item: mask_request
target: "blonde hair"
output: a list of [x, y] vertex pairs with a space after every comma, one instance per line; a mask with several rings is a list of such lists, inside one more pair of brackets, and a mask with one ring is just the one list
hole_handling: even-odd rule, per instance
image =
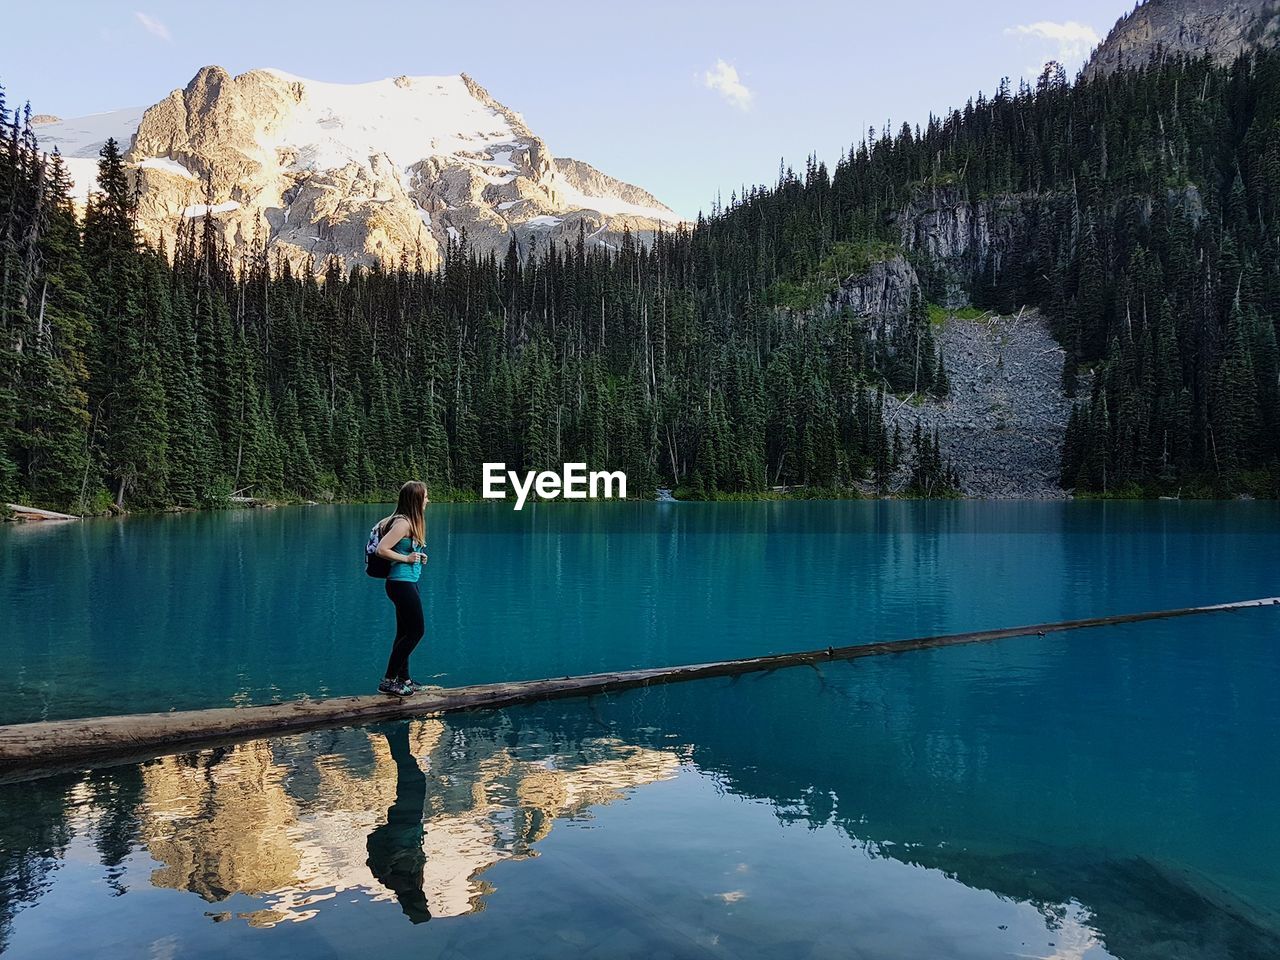
[[409, 521], [411, 538], [416, 546], [425, 544], [425, 530], [424, 507], [429, 500], [427, 487], [424, 483], [415, 480], [406, 482], [400, 489], [395, 513], [391, 519], [398, 515]]

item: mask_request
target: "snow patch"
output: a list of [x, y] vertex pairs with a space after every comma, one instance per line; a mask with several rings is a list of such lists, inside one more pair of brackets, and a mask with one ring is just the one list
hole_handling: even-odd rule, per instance
[[129, 148], [146, 107], [134, 107], [35, 125], [35, 132], [40, 150], [52, 153], [55, 147], [62, 156], [68, 173], [72, 180], [71, 199], [80, 203], [86, 202], [90, 191], [96, 189], [99, 153], [108, 139], [115, 138], [122, 153]]
[[554, 216], [545, 215], [541, 215], [532, 218], [524, 223], [527, 226], [545, 228], [554, 227], [563, 221], [563, 218]]
[[494, 152], [489, 165], [511, 170], [517, 169], [511, 159], [513, 153], [512, 149]]
[[367, 166], [370, 156], [384, 154], [402, 170], [427, 157], [482, 153], [492, 146], [512, 144], [517, 136], [503, 115], [474, 98], [460, 76], [400, 78], [355, 84], [343, 84], [314, 81], [271, 69], [265, 72], [302, 86], [302, 100], [260, 145], [272, 156], [278, 146], [297, 149], [295, 168], [321, 170], [340, 168], [351, 162]]
[[142, 168], [161, 170], [193, 181], [198, 179], [193, 173], [180, 163], [168, 157], [149, 157], [141, 161], [138, 166]]
[[572, 208], [593, 210], [606, 215], [643, 217], [654, 220], [676, 224], [686, 222], [682, 217], [669, 209], [652, 207], [631, 203], [620, 198], [595, 196], [586, 194], [576, 188], [560, 173], [556, 172], [551, 177], [551, 187], [563, 203]]
[[187, 206], [184, 210], [182, 215], [186, 218], [195, 218], [202, 217], [208, 214], [216, 214], [234, 211], [240, 207], [239, 201], [227, 201], [213, 205], [199, 204]]
[[94, 159], [77, 157], [63, 157], [63, 163], [72, 182], [70, 194], [73, 201], [80, 204], [86, 203], [90, 192], [97, 189], [98, 160]]
[[76, 157], [97, 158], [101, 149], [109, 138], [115, 138], [123, 154], [130, 146], [146, 107], [134, 107], [36, 125], [35, 131], [40, 149], [51, 153], [55, 145], [64, 157]]

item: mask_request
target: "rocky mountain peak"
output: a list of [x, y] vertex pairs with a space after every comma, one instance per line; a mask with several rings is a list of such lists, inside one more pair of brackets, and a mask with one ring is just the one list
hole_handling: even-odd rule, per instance
[[447, 243], [464, 237], [478, 250], [504, 252], [513, 235], [523, 253], [584, 230], [591, 244], [615, 246], [626, 229], [643, 242], [658, 230], [674, 228], [682, 219], [645, 190], [611, 178], [579, 160], [558, 161], [517, 112], [502, 104], [470, 76], [402, 76], [367, 83], [343, 84], [310, 80], [271, 68], [232, 75], [217, 65], [202, 67], [187, 85], [145, 110], [43, 124], [37, 131], [42, 143], [82, 160], [69, 163], [73, 178], [92, 182], [94, 157], [113, 123], [139, 187], [139, 224], [147, 239], [169, 241], [193, 218], [209, 216], [233, 253], [247, 253], [258, 239], [295, 266], [336, 257], [346, 264], [394, 265], [406, 258], [433, 267]]
[[1118, 69], [1142, 67], [1154, 57], [1184, 54], [1194, 56], [1208, 55], [1221, 64], [1229, 62], [1240, 54], [1261, 46], [1273, 46], [1280, 42], [1280, 0], [1146, 0], [1119, 20], [1092, 55], [1084, 70], [1086, 78], [1106, 75]]

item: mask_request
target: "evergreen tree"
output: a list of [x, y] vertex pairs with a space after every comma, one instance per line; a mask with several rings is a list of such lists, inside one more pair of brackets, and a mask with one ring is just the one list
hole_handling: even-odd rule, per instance
[[[1192, 484], [1215, 493], [1272, 489], [1280, 478], [1279, 267], [1274, 226], [1280, 210], [1280, 53], [1261, 51], [1230, 66], [1182, 57], [1069, 85], [1058, 70], [897, 133], [871, 134], [830, 169], [813, 158], [769, 187], [746, 188], [694, 227], [662, 231], [644, 243], [628, 233], [614, 249], [579, 235], [530, 252], [512, 240], [500, 257], [450, 242], [438, 270], [415, 265], [346, 271], [336, 262], [295, 267], [257, 250], [233, 266], [211, 217], [186, 221], [169, 249], [148, 249], [136, 237], [129, 173], [114, 141], [103, 146], [98, 184], [77, 224], [60, 158], [42, 154], [26, 115], [0, 115], [0, 494], [65, 509], [109, 495], [124, 508], [220, 502], [232, 490], [301, 497], [379, 498], [414, 473], [431, 481], [435, 495], [476, 493], [485, 459], [524, 469], [555, 468], [568, 459], [627, 470], [634, 490], [671, 485], [719, 495], [786, 485], [891, 487], [895, 469], [911, 463], [912, 485], [932, 496], [958, 485], [934, 434], [907, 445], [885, 424], [886, 393], [947, 396], [949, 374], [924, 297], [960, 294], [995, 308], [1040, 307], [1063, 348], [1062, 384], [1075, 403], [1062, 452], [1062, 483], [1084, 490], [1170, 491]], [[943, 264], [902, 246], [901, 219], [924, 201], [986, 218], [992, 241]], [[899, 253], [912, 260], [923, 285], [900, 316], [859, 318], [836, 306], [838, 284]]]

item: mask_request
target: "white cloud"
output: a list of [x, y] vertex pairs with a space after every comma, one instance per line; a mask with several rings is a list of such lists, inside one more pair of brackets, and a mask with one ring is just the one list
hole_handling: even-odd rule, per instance
[[736, 68], [722, 59], [718, 59], [714, 67], [704, 72], [702, 78], [705, 87], [716, 91], [729, 103], [743, 111], [749, 110], [753, 99], [753, 93], [741, 80]]
[[1091, 26], [1075, 21], [1058, 22], [1048, 21], [1039, 21], [1034, 23], [1009, 27], [1004, 31], [1006, 35], [1025, 38], [1050, 45], [1053, 49], [1051, 57], [1070, 67], [1081, 63], [1102, 39]]
[[158, 38], [167, 42], [171, 42], [172, 38], [169, 30], [165, 24], [157, 19], [150, 16], [145, 13], [135, 11], [134, 16], [138, 23], [149, 33]]

